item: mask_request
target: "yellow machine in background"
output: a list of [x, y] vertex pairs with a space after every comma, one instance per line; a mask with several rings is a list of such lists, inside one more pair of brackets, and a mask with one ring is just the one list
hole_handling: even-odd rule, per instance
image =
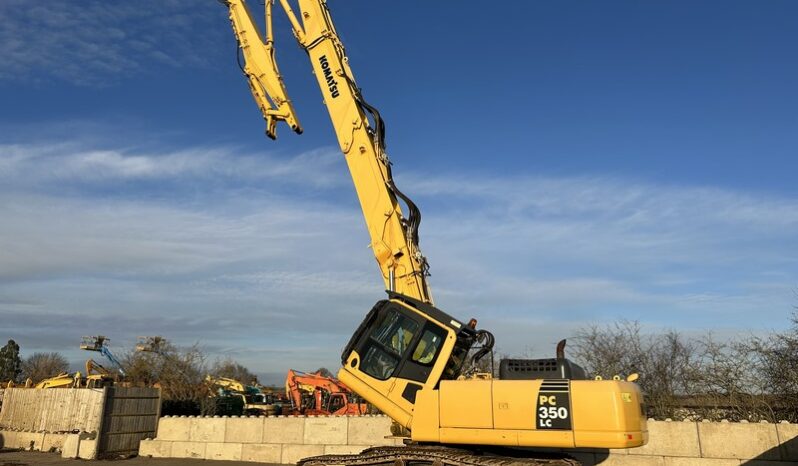
[[80, 372], [76, 372], [76, 374], [62, 373], [58, 375], [41, 381], [33, 387], [37, 389], [58, 388], [79, 388], [82, 384], [82, 376]]
[[[88, 358], [85, 363], [85, 376], [79, 371], [72, 374], [65, 372], [53, 377], [45, 379], [32, 386], [37, 389], [64, 388], [100, 388], [113, 385], [115, 381], [115, 376], [107, 369], [93, 360]], [[27, 387], [33, 384], [26, 384]]]
[[112, 386], [116, 380], [116, 376], [109, 370], [92, 359], [88, 359], [85, 363], [86, 374], [84, 386], [88, 388], [98, 388], [106, 386]]
[[263, 393], [259, 387], [252, 385], [247, 385], [233, 378], [221, 377], [215, 377], [210, 374], [206, 376], [205, 381], [211, 391], [220, 396], [236, 398], [241, 400], [244, 414], [265, 415], [273, 415], [278, 414], [278, 407], [273, 403], [270, 395]]
[[[490, 446], [628, 448], [646, 444], [647, 432], [640, 389], [630, 380], [586, 380], [584, 370], [564, 357], [562, 342], [555, 358], [532, 360], [502, 360], [498, 379], [468, 369], [492, 350], [493, 337], [488, 331], [476, 329], [476, 320], [465, 323], [434, 307], [426, 278], [428, 265], [418, 246], [419, 209], [395, 184], [384, 142], [384, 123], [378, 111], [364, 100], [324, 0], [298, 0], [299, 11], [296, 15], [287, 0], [279, 0], [300, 46], [307, 52], [340, 146], [350, 170], [371, 239], [371, 245], [388, 293], [388, 299], [379, 301], [361, 323], [344, 350], [338, 379], [410, 431], [410, 439], [416, 444], [446, 444]], [[243, 70], [266, 123], [266, 135], [276, 139], [276, 124], [282, 121], [299, 134], [302, 130], [275, 62], [272, 23], [273, 0], [265, 0], [266, 34], [262, 36], [243, 0], [221, 0], [229, 9], [229, 16], [245, 62]], [[422, 454], [400, 458], [421, 461]], [[404, 214], [400, 200], [408, 207]]]

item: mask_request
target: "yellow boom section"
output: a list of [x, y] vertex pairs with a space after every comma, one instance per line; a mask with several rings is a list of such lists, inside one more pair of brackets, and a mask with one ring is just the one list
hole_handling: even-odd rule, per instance
[[296, 133], [301, 133], [302, 129], [297, 119], [292, 105], [286, 94], [285, 88], [274, 58], [273, 38], [269, 20], [265, 40], [261, 34], [247, 6], [243, 1], [237, 2], [232, 1], [227, 3], [233, 28], [240, 50], [244, 57], [246, 63], [241, 67], [243, 73], [247, 76], [252, 94], [261, 111], [266, 122], [266, 135], [272, 139], [276, 139], [276, 126], [279, 121], [285, 121]]
[[[341, 42], [335, 30], [324, 0], [299, 0], [299, 20], [287, 0], [278, 0], [287, 15], [297, 41], [307, 52], [331, 119], [341, 149], [345, 156], [363, 212], [371, 240], [371, 247], [379, 266], [387, 289], [430, 303], [432, 299], [426, 282], [427, 262], [418, 247], [418, 226], [421, 216], [414, 204], [396, 188], [391, 175], [390, 163], [384, 148], [383, 123], [377, 111], [365, 102], [356, 84]], [[267, 134], [274, 139], [276, 122], [284, 121], [297, 132], [301, 130], [287, 95], [273, 56], [272, 19], [273, 0], [265, 0], [266, 32], [265, 40], [259, 33], [244, 0], [227, 0], [231, 21], [246, 62], [243, 69], [249, 80], [253, 95], [267, 122]], [[408, 205], [409, 216], [405, 218], [399, 203], [399, 197]]]

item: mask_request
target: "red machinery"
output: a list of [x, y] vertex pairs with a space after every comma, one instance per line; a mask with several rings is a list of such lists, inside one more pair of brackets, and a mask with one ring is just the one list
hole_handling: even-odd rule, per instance
[[292, 406], [290, 414], [297, 415], [358, 415], [367, 414], [368, 406], [359, 396], [351, 392], [349, 388], [335, 378], [322, 375], [320, 372], [310, 374], [289, 369], [286, 379], [286, 394], [290, 400]]

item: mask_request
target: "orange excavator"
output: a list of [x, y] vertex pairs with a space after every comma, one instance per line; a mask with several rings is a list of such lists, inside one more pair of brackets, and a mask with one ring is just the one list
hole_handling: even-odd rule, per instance
[[289, 369], [286, 379], [286, 394], [291, 402], [291, 411], [283, 414], [302, 415], [360, 415], [368, 413], [368, 404], [337, 379], [323, 375], [320, 371], [313, 373], [306, 373]]

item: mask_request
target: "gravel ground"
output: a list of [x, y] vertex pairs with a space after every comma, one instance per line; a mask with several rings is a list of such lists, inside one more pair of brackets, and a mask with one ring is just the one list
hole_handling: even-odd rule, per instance
[[[93, 464], [98, 464], [122, 466], [176, 466], [180, 465], [193, 466], [252, 466], [256, 465], [277, 466], [264, 463], [257, 463], [238, 461], [210, 461], [199, 459], [170, 459], [137, 457], [123, 460], [104, 460], [90, 461]], [[81, 460], [62, 459], [59, 453], [28, 452], [24, 451], [2, 450], [0, 454], [0, 466], [32, 466], [37, 465], [60, 466], [78, 466], [80, 462], [85, 463], [89, 461]]]

